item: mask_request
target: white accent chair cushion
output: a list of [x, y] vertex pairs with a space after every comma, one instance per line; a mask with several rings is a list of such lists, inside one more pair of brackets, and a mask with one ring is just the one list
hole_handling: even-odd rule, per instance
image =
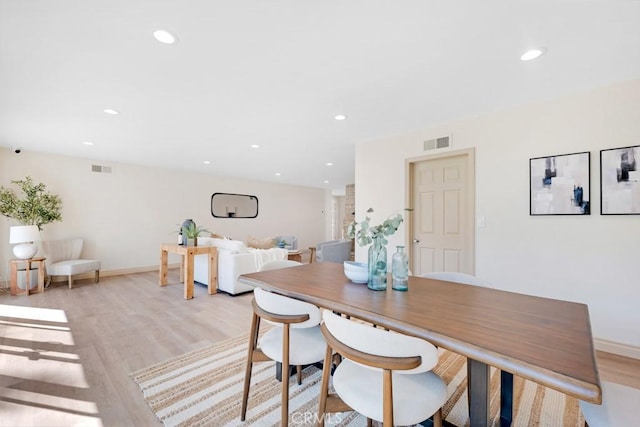
[[83, 239], [77, 237], [76, 239], [56, 240], [42, 241], [41, 244], [46, 258], [45, 262], [47, 270], [47, 274], [51, 276], [68, 276], [69, 289], [73, 287], [73, 275], [89, 273], [94, 271], [95, 282], [99, 282], [99, 271], [101, 268], [101, 261], [93, 259], [82, 259]]

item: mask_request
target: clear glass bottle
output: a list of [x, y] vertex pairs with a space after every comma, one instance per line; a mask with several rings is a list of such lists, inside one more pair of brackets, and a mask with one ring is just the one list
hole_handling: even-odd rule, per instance
[[400, 291], [408, 291], [408, 256], [404, 250], [404, 246], [396, 246], [397, 250], [392, 259], [392, 289]]

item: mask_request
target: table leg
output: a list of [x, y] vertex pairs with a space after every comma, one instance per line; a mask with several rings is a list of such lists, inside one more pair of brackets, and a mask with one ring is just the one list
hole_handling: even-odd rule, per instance
[[168, 251], [166, 250], [161, 250], [160, 270], [159, 275], [159, 286], [163, 286], [167, 285], [167, 281], [168, 261]]
[[513, 374], [501, 370], [501, 385], [500, 418], [500, 427], [508, 427], [512, 425], [513, 409]]
[[45, 271], [46, 267], [44, 261], [40, 261], [38, 269], [39, 269], [38, 274], [38, 292], [44, 292]]
[[179, 280], [184, 283], [187, 283], [185, 282], [186, 278], [186, 274], [185, 265], [187, 255], [183, 255], [182, 257], [181, 255], [180, 268], [180, 278]]
[[211, 250], [209, 253], [209, 264], [208, 269], [209, 273], [208, 294], [213, 294], [217, 293], [217, 267], [218, 269], [217, 260], [217, 250]]
[[184, 279], [184, 299], [192, 299], [194, 292], [194, 256], [193, 252], [189, 251], [187, 255], [185, 255], [186, 261], [184, 261], [186, 264], [186, 271]]
[[489, 390], [490, 368], [487, 364], [468, 358], [467, 362], [469, 365], [468, 392], [470, 397], [469, 402], [469, 409], [470, 423], [471, 427], [485, 427], [489, 425], [489, 403], [490, 397]]
[[31, 293], [31, 261], [26, 261], [25, 264], [26, 264], [25, 271], [25, 294], [28, 295]]
[[12, 296], [18, 295], [17, 276], [17, 263], [15, 262], [11, 262], [11, 276], [10, 283], [11, 281], [10, 288], [11, 288], [10, 292]]
[[[275, 371], [275, 376], [276, 380], [281, 382], [282, 380], [282, 363], [280, 362], [276, 362]], [[297, 368], [295, 365], [289, 367], [289, 377], [293, 376], [297, 372]]]

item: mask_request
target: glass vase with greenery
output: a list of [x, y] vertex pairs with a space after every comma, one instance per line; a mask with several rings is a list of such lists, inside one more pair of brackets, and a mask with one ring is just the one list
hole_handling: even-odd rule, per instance
[[[368, 288], [374, 290], [386, 290], [387, 284], [387, 251], [385, 246], [389, 241], [385, 238], [394, 234], [398, 229], [404, 219], [401, 213], [397, 213], [385, 219], [381, 224], [374, 226], [370, 225], [371, 218], [367, 215], [364, 221], [359, 222], [353, 221], [348, 228], [348, 236], [355, 239], [359, 246], [371, 245], [368, 252]], [[366, 213], [372, 213], [373, 209], [369, 208]], [[411, 209], [404, 209], [408, 211]]]

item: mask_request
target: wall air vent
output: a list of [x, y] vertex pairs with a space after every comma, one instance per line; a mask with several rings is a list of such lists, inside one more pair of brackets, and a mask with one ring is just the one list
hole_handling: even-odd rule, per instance
[[451, 137], [447, 136], [446, 137], [442, 137], [435, 139], [428, 140], [424, 141], [424, 151], [427, 151], [436, 149], [445, 148], [450, 146], [450, 138]]
[[108, 166], [94, 165], [91, 166], [91, 170], [92, 172], [103, 173], [112, 173], [112, 167]]

